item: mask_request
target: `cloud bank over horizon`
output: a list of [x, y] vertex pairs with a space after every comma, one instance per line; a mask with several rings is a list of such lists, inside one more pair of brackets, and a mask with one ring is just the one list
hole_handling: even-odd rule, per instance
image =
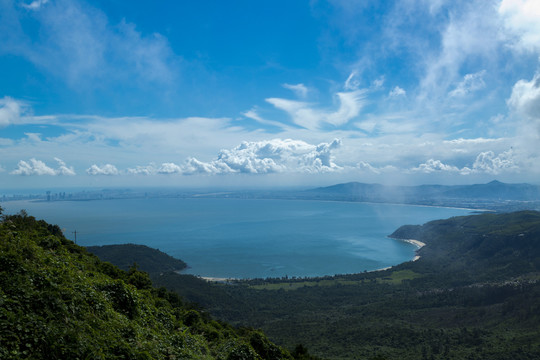
[[[93, 4], [82, 0], [8, 1], [0, 3], [0, 179], [5, 187], [66, 185], [120, 184], [122, 179], [132, 184], [198, 184], [241, 183], [261, 183], [262, 179], [279, 177], [283, 184], [322, 184], [339, 181], [424, 183], [428, 182], [467, 183], [497, 179], [509, 182], [540, 181], [540, 3], [533, 0], [496, 0], [372, 3], [360, 4], [343, 1], [259, 4], [252, 9], [216, 1], [211, 9], [195, 4], [167, 4], [161, 9], [151, 9], [143, 2], [135, 1], [129, 10], [113, 4]], [[214, 40], [215, 29], [222, 29], [222, 41]], [[279, 22], [270, 22], [262, 13], [272, 13]], [[292, 24], [302, 29], [290, 34]], [[195, 35], [186, 40], [186, 30]]]

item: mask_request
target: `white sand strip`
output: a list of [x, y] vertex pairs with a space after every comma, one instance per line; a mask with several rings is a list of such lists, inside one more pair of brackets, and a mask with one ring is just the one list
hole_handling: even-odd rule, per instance
[[405, 241], [406, 242], [414, 245], [419, 249], [426, 245], [426, 244], [420, 241], [413, 239], [404, 239], [401, 241]]
[[232, 278], [227, 278], [215, 277], [211, 277], [197, 276], [200, 278], [209, 282], [228, 282], [233, 281], [238, 279]]

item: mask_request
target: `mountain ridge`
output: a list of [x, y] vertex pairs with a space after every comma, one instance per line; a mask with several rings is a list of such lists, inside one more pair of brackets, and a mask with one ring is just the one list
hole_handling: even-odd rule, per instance
[[526, 183], [508, 184], [495, 180], [485, 184], [459, 185], [439, 185], [395, 186], [354, 182], [344, 183], [310, 189], [303, 192], [299, 197], [323, 200], [332, 200], [387, 203], [398, 203], [439, 206], [464, 207], [478, 209], [487, 209], [499, 211], [540, 210], [540, 186]]

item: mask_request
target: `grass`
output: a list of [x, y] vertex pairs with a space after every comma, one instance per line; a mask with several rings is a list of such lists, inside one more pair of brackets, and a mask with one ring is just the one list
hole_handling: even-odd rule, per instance
[[[251, 285], [250, 288], [258, 290], [283, 290], [287, 291], [294, 290], [305, 287], [327, 287], [339, 285], [349, 286], [360, 285], [369, 280], [351, 280], [335, 278], [333, 279], [315, 279], [288, 281]], [[378, 283], [384, 283], [394, 285], [400, 284], [405, 280], [412, 280], [421, 277], [422, 275], [411, 270], [401, 270], [397, 271], [394, 271], [388, 274], [385, 271], [386, 277], [378, 277], [374, 279]]]

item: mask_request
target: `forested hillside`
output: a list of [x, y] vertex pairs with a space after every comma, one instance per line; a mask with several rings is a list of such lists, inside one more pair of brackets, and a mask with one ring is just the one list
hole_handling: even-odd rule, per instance
[[[290, 359], [294, 358], [289, 352], [271, 343], [261, 331], [238, 329], [219, 321], [215, 321], [203, 312], [194, 309], [177, 295], [162, 288], [153, 288], [148, 275], [134, 268], [124, 271], [109, 263], [104, 262], [64, 237], [59, 227], [36, 219], [23, 212], [16, 215], [3, 216], [0, 222], [0, 359]], [[296, 358], [310, 358], [304, 352], [296, 350]]]

